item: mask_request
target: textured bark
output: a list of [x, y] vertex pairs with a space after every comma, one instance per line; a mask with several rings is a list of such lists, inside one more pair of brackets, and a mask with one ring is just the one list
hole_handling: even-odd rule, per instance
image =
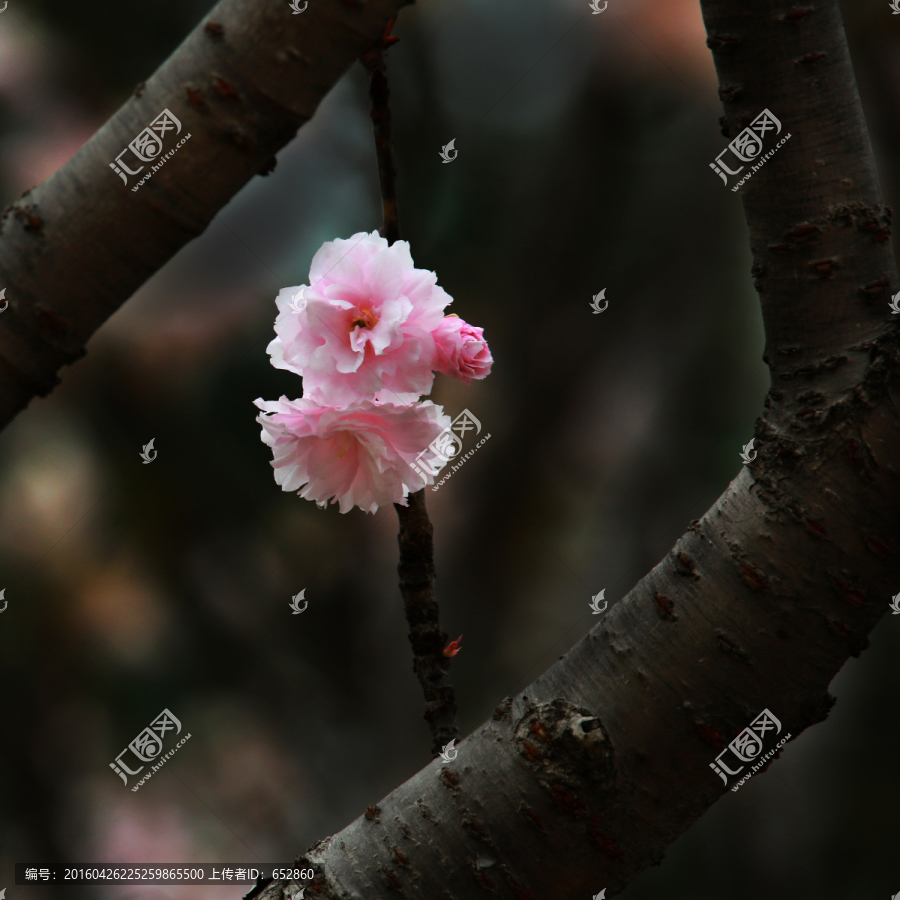
[[[297, 861], [316, 870], [305, 896], [337, 900], [356, 898], [569, 900], [606, 890], [614, 897], [727, 790], [709, 763], [763, 708], [769, 708], [793, 737], [825, 718], [833, 702], [827, 686], [849, 657], [859, 655], [897, 587], [900, 443], [898, 334], [886, 301], [898, 278], [889, 243], [889, 212], [883, 209], [836, 0], [798, 9], [780, 0], [703, 0], [702, 7], [720, 79], [726, 133], [733, 136], [768, 106], [793, 137], [742, 189], [765, 325], [772, 387], [755, 434], [758, 453], [703, 518], [692, 524], [670, 553], [562, 659], [461, 743], [455, 763], [433, 762], [338, 834], [319, 842]], [[275, 882], [257, 892], [263, 899], [280, 897], [286, 886]]]
[[[382, 35], [385, 26], [409, 0], [313, 0], [302, 15], [293, 15], [289, 3], [223, 0], [160, 68], [66, 165], [7, 209], [0, 224], [0, 277], [9, 302], [0, 327], [0, 428], [36, 396], [45, 396], [58, 382], [59, 369], [83, 356], [88, 338], [142, 284], [190, 240], [201, 233], [216, 214], [254, 175], [272, 170], [275, 153], [289, 141], [348, 67]], [[108, 165], [166, 107], [182, 122], [182, 132], [192, 136], [136, 193]]]
[[434, 589], [435, 572], [433, 546], [433, 527], [429, 519], [425, 502], [425, 494], [423, 490], [409, 495], [407, 507], [395, 504], [400, 524], [398, 539], [400, 558], [398, 569], [406, 616], [410, 631], [409, 638], [414, 654], [413, 667], [424, 693], [426, 708], [424, 716], [430, 727], [433, 739], [432, 754], [437, 756], [445, 745], [460, 735], [455, 694], [449, 675], [451, 660], [441, 654], [448, 642], [448, 635], [440, 629], [439, 608]]

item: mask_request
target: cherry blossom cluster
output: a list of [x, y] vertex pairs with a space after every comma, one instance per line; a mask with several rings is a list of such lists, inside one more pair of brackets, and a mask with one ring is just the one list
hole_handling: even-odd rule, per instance
[[482, 330], [444, 312], [453, 299], [438, 285], [435, 273], [414, 267], [407, 241], [390, 244], [377, 233], [360, 232], [349, 239], [326, 242], [313, 257], [308, 284], [280, 290], [277, 300], [276, 337], [267, 348], [272, 365], [303, 377], [303, 397], [297, 400], [254, 401], [261, 410], [262, 440], [272, 448], [276, 483], [323, 507], [335, 501], [343, 514], [355, 506], [372, 513], [387, 503], [407, 504], [406, 497], [433, 482], [433, 476], [422, 473], [412, 462], [452, 423], [441, 407], [421, 397], [431, 391], [436, 371], [468, 383], [488, 376], [493, 360]]

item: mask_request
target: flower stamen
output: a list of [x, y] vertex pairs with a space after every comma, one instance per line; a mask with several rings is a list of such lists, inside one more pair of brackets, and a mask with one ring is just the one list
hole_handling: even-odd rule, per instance
[[357, 327], [372, 329], [378, 322], [377, 317], [368, 309], [360, 309], [356, 318], [351, 322], [350, 329], [351, 333]]

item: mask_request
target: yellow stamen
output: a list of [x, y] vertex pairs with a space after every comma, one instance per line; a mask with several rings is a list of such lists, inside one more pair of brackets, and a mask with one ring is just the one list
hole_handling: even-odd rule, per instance
[[356, 327], [366, 328], [372, 328], [378, 321], [377, 317], [368, 309], [359, 309], [359, 315], [351, 322], [350, 331], [353, 331]]

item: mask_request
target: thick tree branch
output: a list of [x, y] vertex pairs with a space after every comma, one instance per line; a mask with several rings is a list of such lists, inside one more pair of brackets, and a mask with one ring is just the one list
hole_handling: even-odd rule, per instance
[[[9, 303], [0, 328], [0, 428], [36, 396], [46, 396], [58, 382], [57, 370], [83, 356], [88, 339], [131, 294], [189, 241], [204, 230], [219, 210], [256, 174], [271, 170], [275, 155], [313, 114], [321, 99], [353, 62], [381, 36], [386, 25], [409, 0], [314, 0], [302, 15], [293, 15], [289, 3], [223, 0], [160, 68], [65, 166], [6, 210], [0, 228], [0, 282]], [[109, 164], [166, 108], [183, 124], [179, 138], [192, 136], [137, 192], [131, 190], [138, 178], [125, 185]], [[169, 131], [163, 151], [176, 145]]]
[[[834, 700], [826, 689], [849, 656], [859, 655], [897, 587], [900, 447], [900, 349], [885, 297], [898, 280], [888, 241], [890, 215], [883, 209], [836, 0], [801, 9], [781, 0], [701, 0], [732, 135], [768, 106], [793, 136], [742, 190], [762, 300], [773, 385], [756, 432], [759, 455], [751, 468], [744, 468], [708, 513], [693, 524], [668, 555], [560, 661], [461, 743], [455, 763], [433, 762], [337, 835], [319, 842], [299, 860], [318, 873], [305, 895], [336, 900], [355, 898], [568, 900], [607, 888], [611, 897], [648, 866], [726, 790], [708, 764], [763, 708], [770, 708], [793, 737], [826, 717]], [[282, 885], [272, 884], [260, 896], [280, 898]]]

